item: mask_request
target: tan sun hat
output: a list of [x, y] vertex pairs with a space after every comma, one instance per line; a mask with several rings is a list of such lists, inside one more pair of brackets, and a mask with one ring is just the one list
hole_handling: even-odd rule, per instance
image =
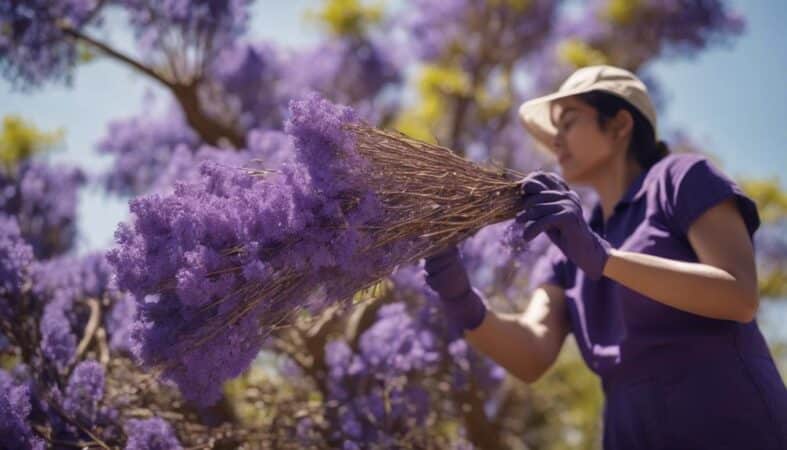
[[658, 138], [656, 113], [645, 84], [631, 72], [621, 68], [607, 65], [595, 65], [581, 68], [577, 70], [566, 79], [557, 91], [551, 94], [526, 101], [518, 108], [519, 116], [526, 129], [535, 139], [536, 147], [541, 151], [551, 154], [550, 150], [554, 136], [557, 130], [552, 122], [550, 114], [550, 104], [552, 100], [592, 91], [604, 91], [618, 96], [627, 101], [643, 114], [653, 127], [656, 141]]

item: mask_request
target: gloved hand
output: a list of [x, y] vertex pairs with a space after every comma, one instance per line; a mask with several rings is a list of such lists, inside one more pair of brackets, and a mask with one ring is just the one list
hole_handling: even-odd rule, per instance
[[461, 260], [458, 248], [455, 245], [425, 259], [426, 283], [436, 292], [443, 303], [444, 309], [451, 320], [465, 330], [471, 330], [479, 327], [485, 316], [487, 309], [478, 293], [470, 284], [466, 270]]
[[584, 219], [579, 197], [558, 174], [540, 171], [536, 171], [523, 178], [521, 189], [525, 208], [516, 216], [516, 221], [524, 224], [523, 237], [528, 242], [544, 230], [552, 242], [591, 279], [598, 280], [602, 275], [604, 267], [609, 257], [611, 245], [591, 229]]

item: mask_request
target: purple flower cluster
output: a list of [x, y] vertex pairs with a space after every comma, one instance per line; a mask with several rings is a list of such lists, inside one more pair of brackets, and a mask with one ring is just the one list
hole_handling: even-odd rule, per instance
[[[347, 298], [364, 285], [380, 276], [381, 269], [389, 270], [406, 246], [401, 244], [364, 252], [372, 238], [362, 227], [379, 218], [381, 207], [362, 176], [368, 164], [354, 151], [352, 135], [341, 126], [357, 119], [351, 109], [332, 104], [314, 94], [291, 103], [287, 127], [296, 151], [293, 161], [282, 165], [277, 173], [261, 177], [234, 166], [212, 162], [201, 162], [199, 178], [190, 183], [177, 183], [172, 195], [153, 194], [130, 202], [135, 223], [121, 226], [115, 235], [119, 246], [108, 254], [117, 274], [118, 286], [134, 294], [139, 318], [132, 335], [139, 345], [136, 351], [146, 365], [166, 366], [165, 375], [177, 381], [186, 397], [204, 404], [219, 399], [221, 382], [244, 371], [260, 347], [265, 326], [302, 307], [316, 311], [333, 301]], [[288, 284], [274, 288], [284, 278]]]
[[51, 166], [42, 162], [26, 161], [20, 165], [16, 175], [0, 175], [0, 190], [4, 191], [0, 199], [0, 211], [16, 216], [22, 234], [31, 245], [37, 258], [45, 259], [66, 251], [70, 249], [76, 237], [76, 210], [78, 198], [78, 189], [85, 183], [85, 177], [79, 169], [60, 166]]
[[405, 430], [410, 430], [422, 425], [430, 410], [429, 392], [419, 384], [415, 377], [434, 374], [442, 362], [438, 338], [422, 321], [428, 317], [421, 314], [413, 316], [408, 312], [404, 303], [398, 302], [381, 307], [377, 322], [364, 332], [360, 338], [357, 352], [353, 351], [344, 340], [335, 340], [328, 343], [325, 349], [325, 361], [329, 371], [328, 387], [331, 400], [338, 402], [335, 418], [338, 422], [333, 438], [356, 446], [364, 443], [389, 444]]
[[237, 151], [229, 151], [205, 145], [201, 146], [196, 152], [184, 145], [180, 145], [175, 148], [166, 167], [148, 188], [149, 193], [167, 193], [173, 190], [176, 184], [189, 184], [198, 183], [202, 180], [201, 163], [210, 162], [229, 167], [244, 167], [250, 169], [274, 171], [280, 169], [284, 164], [292, 161], [295, 150], [291, 137], [279, 131], [258, 129], [252, 129], [247, 136], [248, 148]]
[[109, 341], [109, 346], [111, 350], [118, 352], [132, 353], [133, 347], [132, 331], [134, 326], [137, 307], [133, 295], [124, 292], [113, 304], [109, 313], [105, 319], [105, 328], [108, 332], [110, 336]]
[[305, 100], [291, 102], [290, 116], [285, 126], [285, 131], [294, 137], [297, 150], [296, 161], [304, 166], [308, 171], [313, 184], [321, 194], [333, 199], [340, 193], [354, 188], [358, 190], [357, 180], [343, 175], [358, 173], [368, 165], [354, 150], [354, 141], [351, 134], [341, 128], [343, 124], [355, 122], [359, 119], [350, 107], [335, 105], [313, 93], [307, 96]]
[[[138, 40], [141, 50], [148, 52], [176, 44], [178, 41], [172, 41], [174, 35], [178, 35], [183, 42], [192, 43], [205, 42], [209, 47], [201, 50], [220, 49], [242, 34], [245, 30], [249, 15], [248, 10], [249, 0], [122, 0], [122, 4], [129, 13], [129, 20]], [[211, 53], [202, 56], [210, 57]]]
[[[638, 71], [646, 62], [662, 56], [688, 56], [740, 34], [744, 28], [744, 19], [736, 12], [731, 10], [724, 0], [650, 0], [632, 3], [631, 7], [615, 11], [610, 2], [603, 0], [594, 0], [577, 15], [563, 18], [552, 31], [547, 44], [526, 59], [535, 80], [536, 93], [551, 90], [572, 71], [576, 69], [575, 62], [565, 61], [560, 54], [560, 47], [569, 39], [575, 40], [604, 55], [608, 63]], [[658, 89], [655, 83], [650, 82], [648, 88]]]
[[66, 255], [40, 262], [33, 267], [32, 274], [35, 284], [33, 291], [42, 300], [52, 297], [58, 292], [69, 301], [73, 301], [86, 298], [100, 298], [106, 294], [113, 294], [116, 290], [111, 267], [102, 253], [95, 252], [79, 256]]
[[112, 321], [112, 326], [108, 328], [110, 342], [115, 343], [124, 348], [128, 348], [127, 338], [133, 319], [134, 308], [123, 304], [125, 296], [118, 291], [112, 273], [112, 269], [102, 253], [90, 253], [82, 256], [62, 256], [34, 264], [31, 269], [32, 291], [39, 304], [44, 305], [39, 327], [41, 335], [41, 345], [44, 356], [58, 368], [62, 370], [71, 362], [75, 351], [79, 333], [83, 330], [89, 316], [88, 309], [81, 303], [87, 299], [113, 302], [111, 314], [106, 318], [107, 322]]
[[[277, 214], [266, 213], [273, 196], [261, 182], [237, 169], [204, 162], [202, 166], [203, 183], [196, 185], [179, 184], [172, 196], [164, 197], [156, 194], [134, 200], [130, 206], [137, 219], [133, 226], [122, 225], [115, 234], [121, 247], [107, 255], [117, 272], [119, 286], [135, 295], [139, 321], [132, 331], [132, 338], [139, 344], [135, 350], [146, 364], [157, 364], [167, 360], [179, 362], [166, 373], [178, 382], [186, 396], [205, 404], [219, 399], [222, 381], [239, 374], [258, 352], [260, 333], [257, 316], [265, 305], [254, 308], [213, 337], [202, 335], [194, 339], [208, 339], [200, 348], [190, 348], [184, 341], [184, 335], [194, 335], [210, 321], [232, 316], [244, 306], [237, 294], [240, 287], [250, 285], [264, 281], [271, 269], [256, 257], [262, 230], [275, 230], [279, 220], [286, 220], [286, 211]], [[238, 247], [239, 253], [228, 255], [225, 251]]]
[[[289, 78], [289, 74], [285, 72], [284, 57], [278, 48], [267, 42], [256, 44], [239, 43], [222, 50], [211, 63], [211, 78], [220, 88], [216, 101], [212, 103], [229, 110], [227, 111], [209, 111], [215, 114], [222, 114], [237, 118], [237, 123], [243, 131], [255, 128], [281, 128], [288, 95], [283, 88]], [[206, 108], [210, 109], [212, 104], [205, 104]]]
[[[341, 339], [330, 340], [325, 347], [325, 361], [327, 368], [329, 438], [334, 442], [347, 448], [387, 447], [406, 444], [401, 440], [406, 436], [413, 436], [429, 422], [429, 417], [449, 405], [431, 401], [443, 374], [456, 391], [478, 387], [491, 394], [499, 388], [505, 375], [504, 369], [471, 349], [461, 337], [460, 331], [447, 326], [439, 300], [429, 289], [424, 287], [423, 272], [418, 266], [403, 266], [391, 276], [395, 286], [393, 293], [395, 301], [380, 308], [376, 322], [360, 335], [357, 344]], [[299, 425], [299, 438], [305, 446], [319, 438], [312, 432], [313, 424], [303, 420]], [[490, 395], [484, 406], [490, 417], [494, 415], [496, 406], [494, 395]], [[413, 309], [406, 307], [406, 303], [419, 305]]]
[[123, 429], [128, 437], [125, 450], [180, 450], [182, 448], [170, 425], [164, 420], [158, 417], [141, 420], [132, 419], [127, 421]]
[[66, 389], [63, 404], [64, 411], [72, 417], [87, 425], [93, 424], [96, 420], [99, 403], [103, 397], [104, 385], [104, 369], [98, 362], [89, 360], [80, 362], [75, 368], [69, 379]]
[[362, 117], [370, 119], [371, 111], [367, 111], [376, 97], [388, 86], [392, 86], [402, 81], [402, 64], [395, 48], [381, 39], [350, 37], [342, 37], [322, 42], [318, 46], [290, 54], [284, 61], [284, 75], [281, 89], [286, 97], [294, 98], [306, 91], [314, 91], [336, 102], [354, 106]]
[[4, 76], [16, 85], [22, 87], [37, 86], [48, 80], [69, 80], [70, 71], [77, 62], [77, 49], [75, 43], [57, 26], [56, 21], [63, 21], [73, 28], [79, 28], [88, 20], [97, 2], [90, 0], [32, 0], [28, 1], [5, 1], [0, 4], [0, 70]]
[[23, 284], [27, 278], [29, 268], [34, 261], [33, 250], [22, 237], [15, 218], [0, 214], [0, 298], [4, 299], [0, 304], [0, 316], [7, 316], [10, 312], [10, 306], [4, 302], [12, 301], [20, 295]]
[[69, 316], [73, 301], [64, 294], [59, 292], [45, 305], [40, 322], [41, 348], [44, 355], [58, 370], [63, 371], [71, 363], [76, 350], [77, 338], [72, 329], [72, 325]]
[[490, 58], [490, 48], [494, 48], [494, 60], [486, 60], [487, 64], [500, 64], [512, 62], [542, 43], [553, 22], [559, 3], [549, 0], [540, 0], [525, 2], [488, 2], [473, 0], [453, 0], [437, 2], [426, 0], [409, 0], [408, 11], [400, 20], [410, 40], [410, 44], [417, 58], [429, 62], [448, 60], [458, 56], [463, 59], [462, 64], [466, 69], [480, 62], [480, 58]]
[[466, 389], [471, 377], [478, 388], [483, 389], [488, 392], [492, 392], [495, 388], [499, 387], [506, 374], [505, 369], [479, 354], [471, 350], [466, 341], [462, 339], [458, 339], [451, 342], [448, 347], [448, 352], [453, 362], [454, 366], [452, 385], [456, 389]]
[[145, 116], [136, 117], [110, 122], [105, 136], [97, 145], [99, 152], [115, 156], [113, 164], [107, 173], [102, 176], [104, 184], [108, 191], [125, 195], [134, 195], [148, 192], [166, 170], [176, 150], [189, 153], [198, 145], [198, 140], [194, 132], [187, 126], [179, 113], [174, 108], [163, 118], [153, 118]]
[[493, 305], [497, 308], [512, 311], [519, 311], [524, 305], [515, 303], [517, 299], [522, 299], [521, 293], [525, 286], [521, 283], [527, 279], [535, 263], [551, 243], [546, 235], [541, 235], [530, 242], [525, 242], [522, 238], [522, 225], [512, 220], [485, 227], [461, 244], [462, 260], [471, 278], [472, 285], [487, 295], [489, 300], [504, 300], [507, 304], [498, 301]]
[[0, 369], [0, 448], [15, 449], [29, 449], [42, 450], [46, 447], [44, 441], [33, 433], [28, 422], [28, 417], [31, 413], [30, 390], [27, 384], [17, 382], [8, 372]]

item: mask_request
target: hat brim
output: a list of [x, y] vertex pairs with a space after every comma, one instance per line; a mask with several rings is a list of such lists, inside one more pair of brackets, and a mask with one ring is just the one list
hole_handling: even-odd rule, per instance
[[536, 148], [543, 153], [554, 156], [553, 145], [554, 137], [557, 131], [551, 120], [550, 113], [550, 103], [555, 100], [595, 90], [599, 90], [597, 86], [593, 86], [561, 91], [526, 101], [519, 107], [518, 112], [520, 120], [530, 135], [534, 138]]

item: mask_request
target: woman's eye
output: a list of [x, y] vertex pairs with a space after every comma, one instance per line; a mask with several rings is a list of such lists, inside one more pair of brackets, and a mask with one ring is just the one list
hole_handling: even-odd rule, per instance
[[573, 123], [573, 120], [569, 120], [562, 123], [559, 127], [560, 128], [564, 130], [568, 129]]

